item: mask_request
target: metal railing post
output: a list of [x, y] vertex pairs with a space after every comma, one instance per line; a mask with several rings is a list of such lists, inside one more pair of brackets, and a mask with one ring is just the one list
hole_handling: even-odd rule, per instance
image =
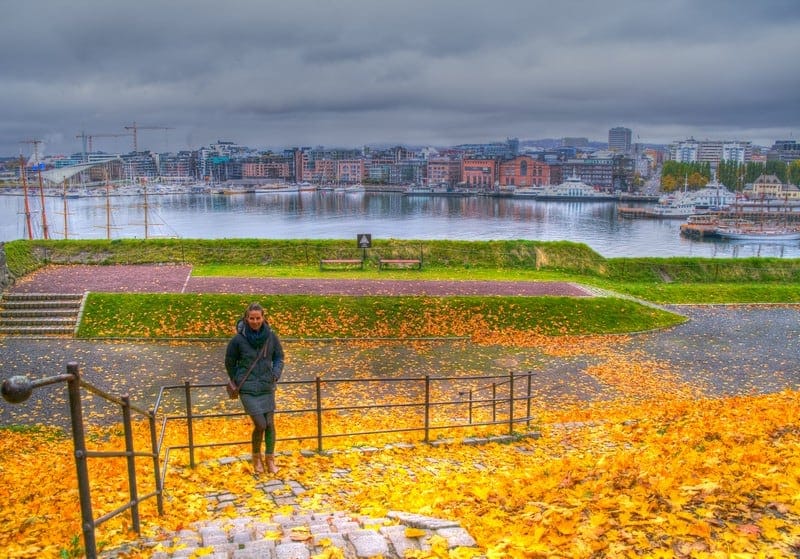
[[470, 389], [469, 392], [469, 408], [468, 406], [469, 411], [468, 416], [470, 426], [473, 422], [473, 408], [474, 404], [473, 395], [473, 389]]
[[425, 384], [425, 388], [424, 417], [424, 443], [430, 443], [430, 438], [429, 434], [430, 430], [430, 376], [426, 375], [424, 378]]
[[194, 449], [193, 420], [191, 390], [190, 381], [185, 381], [184, 387], [186, 407], [187, 423], [187, 430], [189, 451], [190, 463], [190, 468], [195, 469]]
[[528, 371], [527, 376], [526, 399], [527, 402], [526, 407], [526, 411], [527, 427], [530, 428], [531, 418], [531, 410], [532, 404], [531, 400], [532, 396], [532, 371]]
[[318, 452], [323, 453], [323, 437], [322, 414], [321, 377], [316, 375], [315, 380], [316, 406], [317, 438]]
[[513, 435], [514, 417], [514, 373], [512, 370], [509, 374], [509, 435]]
[[126, 458], [128, 475], [129, 489], [131, 507], [132, 527], [137, 534], [141, 533], [138, 503], [138, 492], [137, 488], [133, 436], [131, 422], [130, 400], [128, 394], [121, 398], [123, 404], [122, 408]]
[[68, 388], [71, 422], [73, 438], [75, 461], [76, 465], [81, 513], [81, 525], [84, 541], [85, 552], [87, 559], [96, 559], [97, 551], [94, 528], [94, 519], [92, 509], [87, 459], [87, 452], [85, 440], [80, 393], [80, 380], [78, 364], [70, 361], [67, 365], [67, 373], [72, 376], [67, 382]]
[[158, 443], [156, 426], [155, 411], [151, 410], [149, 418], [149, 422], [151, 442], [151, 449], [153, 461], [154, 474], [155, 480], [157, 507], [159, 515], [163, 516], [164, 512], [163, 501], [163, 486], [161, 478], [159, 456], [160, 458], [160, 450], [158, 447]]
[[492, 422], [495, 423], [496, 421], [496, 405], [497, 399], [496, 401], [497, 393], [497, 385], [494, 381], [492, 384]]

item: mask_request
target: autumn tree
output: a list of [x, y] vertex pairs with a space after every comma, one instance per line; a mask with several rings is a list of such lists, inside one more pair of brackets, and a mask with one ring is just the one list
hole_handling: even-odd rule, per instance
[[800, 185], [800, 160], [795, 160], [788, 164], [787, 169], [788, 182], [796, 185]]
[[[662, 168], [661, 182], [662, 190], [666, 192], [672, 191], [682, 187], [686, 184], [693, 189], [702, 188], [711, 178], [710, 165], [708, 162], [688, 162], [666, 161]], [[669, 179], [665, 184], [665, 179]]]
[[661, 180], [661, 190], [664, 192], [672, 192], [676, 190], [678, 184], [675, 176], [671, 175], [666, 176], [662, 175]]

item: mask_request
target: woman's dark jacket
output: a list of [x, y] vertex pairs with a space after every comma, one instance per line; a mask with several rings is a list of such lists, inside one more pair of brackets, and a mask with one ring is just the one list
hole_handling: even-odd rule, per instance
[[[240, 389], [240, 393], [255, 395], [267, 394], [274, 395], [275, 387], [281, 376], [284, 366], [284, 353], [278, 337], [265, 322], [262, 327], [268, 329], [264, 344], [266, 351], [258, 361]], [[237, 333], [228, 343], [225, 356], [225, 367], [228, 375], [238, 386], [261, 350], [251, 345], [244, 334], [245, 322], [240, 320], [237, 326]]]

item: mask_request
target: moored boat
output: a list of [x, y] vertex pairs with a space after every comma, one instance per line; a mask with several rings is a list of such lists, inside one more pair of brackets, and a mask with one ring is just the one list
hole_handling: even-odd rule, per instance
[[543, 186], [532, 186], [528, 187], [520, 187], [516, 188], [513, 192], [512, 197], [517, 198], [536, 198], [541, 194], [543, 190]]
[[778, 241], [785, 241], [800, 240], [800, 229], [772, 224], [766, 224], [738, 221], [732, 222], [725, 222], [718, 224], [715, 228], [716, 235], [724, 239], [735, 240]]
[[360, 184], [355, 184], [347, 186], [342, 190], [346, 193], [354, 194], [363, 193], [364, 193], [366, 189], [365, 189], [364, 185]]
[[716, 229], [719, 223], [719, 216], [711, 212], [706, 214], [698, 214], [687, 217], [686, 222], [680, 225], [680, 233], [685, 236], [695, 238], [716, 237]]
[[670, 195], [661, 197], [655, 206], [641, 207], [625, 207], [621, 206], [617, 208], [619, 215], [623, 217], [638, 217], [651, 218], [674, 219], [684, 219], [698, 213], [698, 209], [691, 197], [683, 193], [676, 193]]
[[696, 191], [688, 192], [687, 195], [698, 209], [718, 209], [725, 208], [734, 204], [737, 202], [737, 195], [729, 190], [721, 183], [715, 177], [702, 188]]
[[612, 194], [601, 191], [583, 182], [577, 175], [574, 174], [558, 185], [549, 185], [542, 187], [541, 192], [537, 195], [537, 199], [546, 200], [614, 200], [615, 198]]
[[471, 196], [475, 194], [475, 192], [464, 190], [445, 187], [421, 186], [411, 186], [402, 192], [403, 196]]

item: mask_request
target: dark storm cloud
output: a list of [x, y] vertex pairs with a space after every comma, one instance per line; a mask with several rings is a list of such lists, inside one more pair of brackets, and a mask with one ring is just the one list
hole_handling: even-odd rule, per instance
[[[188, 0], [127, 2], [37, 0], [1, 3], [0, 48], [4, 54], [0, 76], [0, 154], [11, 155], [31, 148], [18, 142], [28, 138], [43, 139], [48, 153], [79, 151], [78, 133], [122, 133], [132, 124], [169, 127], [169, 131], [139, 130], [140, 147], [157, 150], [195, 148], [223, 138], [256, 147], [326, 144], [348, 146], [379, 142], [441, 145], [502, 139], [574, 136], [603, 140], [611, 126], [631, 127], [642, 142], [667, 142], [691, 136], [746, 139], [765, 144], [798, 132], [800, 119], [797, 96], [800, 79], [792, 65], [800, 46], [800, 14], [796, 0], [736, 1], [551, 1], [509, 0], [495, 2], [415, 0], [397, 3], [350, 0], [277, 2]], [[129, 140], [97, 139], [98, 149], [124, 150]]]

